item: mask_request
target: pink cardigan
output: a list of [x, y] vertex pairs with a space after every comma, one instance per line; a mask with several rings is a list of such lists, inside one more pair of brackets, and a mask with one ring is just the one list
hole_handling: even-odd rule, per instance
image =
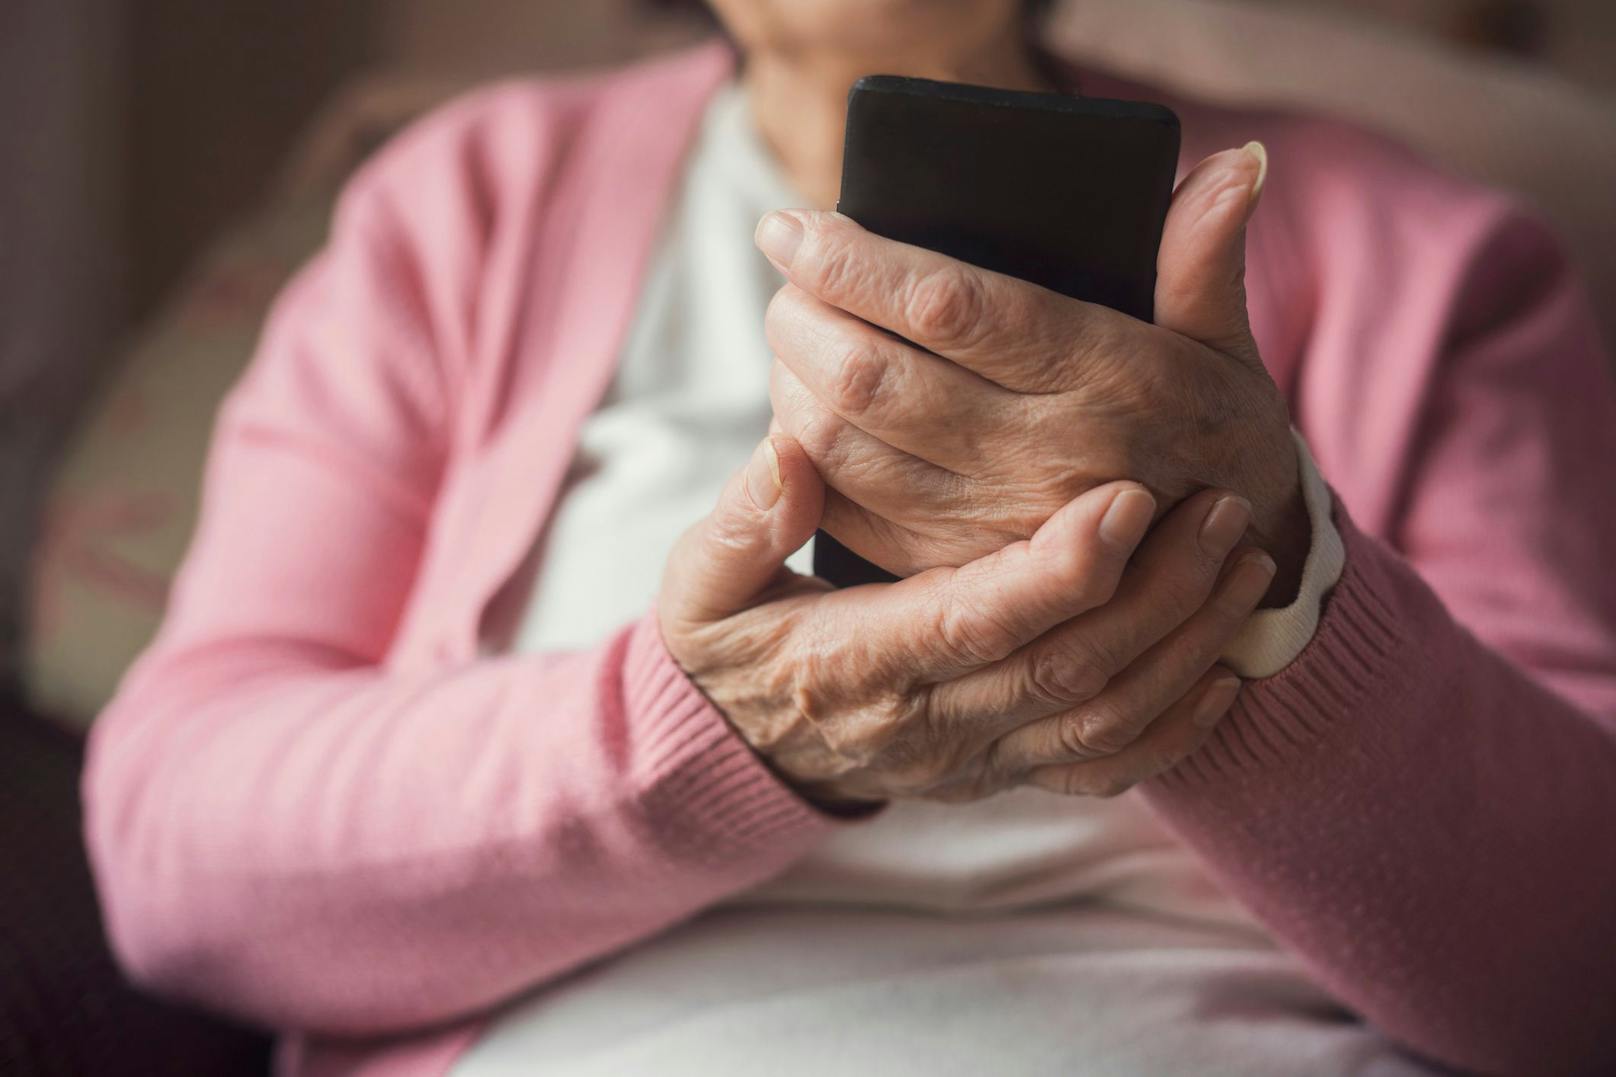
[[[703, 103], [732, 69], [726, 51], [714, 46], [600, 78], [505, 84], [452, 106], [399, 140], [352, 185], [328, 249], [281, 298], [254, 366], [222, 409], [207, 476], [205, 513], [162, 632], [96, 728], [86, 782], [89, 840], [115, 949], [133, 976], [156, 989], [301, 1034], [287, 1043], [287, 1067], [321, 1073], [441, 1073], [494, 1004], [622, 948], [784, 869], [835, 826], [777, 783], [671, 661], [649, 616], [589, 652], [484, 658], [478, 652], [482, 612], [530, 548], [553, 505], [578, 428], [607, 387], [660, 214]], [[1434, 172], [1395, 148], [1341, 126], [1181, 103], [1189, 158], [1261, 137], [1275, 167], [1252, 237], [1250, 293], [1258, 340], [1338, 498], [1348, 563], [1313, 645], [1284, 674], [1251, 686], [1212, 744], [1146, 794], [1217, 875], [1346, 1003], [1415, 1052], [1481, 1071], [1542, 1073], [1616, 1067], [1616, 576], [1607, 561], [1616, 544], [1616, 403], [1582, 294], [1542, 230], [1502, 199]], [[1127, 88], [1094, 78], [1088, 92], [1125, 95]]]

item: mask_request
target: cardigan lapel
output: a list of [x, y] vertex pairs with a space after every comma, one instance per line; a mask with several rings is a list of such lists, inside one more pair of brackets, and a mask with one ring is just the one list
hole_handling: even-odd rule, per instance
[[463, 498], [449, 499], [444, 510], [456, 513], [437, 546], [441, 563], [411, 627], [437, 661], [467, 660], [476, 654], [483, 611], [496, 592], [510, 580], [536, 542], [565, 480], [583, 422], [598, 406], [613, 378], [662, 218], [706, 102], [733, 70], [732, 54], [723, 44], [710, 44], [619, 77], [590, 113], [557, 176], [548, 212], [567, 215], [572, 227], [549, 231], [545, 242], [535, 244], [526, 313], [513, 336], [503, 407], [492, 409], [494, 424], [483, 440], [485, 458], [472, 464]]

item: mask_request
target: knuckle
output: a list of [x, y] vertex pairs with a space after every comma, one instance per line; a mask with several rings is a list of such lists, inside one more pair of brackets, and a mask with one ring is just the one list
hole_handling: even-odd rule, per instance
[[846, 344], [841, 350], [831, 389], [834, 407], [846, 415], [861, 415], [870, 411], [884, 395], [891, 376], [892, 363], [882, 350], [866, 342], [857, 341]]
[[1005, 622], [991, 612], [951, 596], [942, 605], [937, 616], [935, 635], [947, 658], [966, 666], [985, 666], [1001, 660], [1009, 655], [1018, 644], [1015, 634]]
[[1044, 702], [1065, 705], [1087, 702], [1101, 692], [1109, 681], [1109, 672], [1091, 657], [1081, 653], [1074, 653], [1077, 648], [1063, 649], [1051, 648], [1042, 651], [1034, 658], [1029, 671], [1031, 692]]
[[1059, 729], [1061, 747], [1070, 757], [1081, 760], [1114, 756], [1129, 746], [1134, 738], [1132, 727], [1125, 719], [1110, 708], [1091, 705], [1061, 718]]
[[1047, 573], [1050, 587], [1056, 590], [1065, 609], [1074, 614], [1100, 608], [1110, 602], [1119, 589], [1126, 561], [1085, 547], [1082, 543], [1071, 543], [1058, 550], [1048, 551]]
[[1066, 758], [1081, 760], [1096, 758], [1105, 754], [1089, 742], [1087, 725], [1083, 714], [1073, 714], [1062, 717], [1057, 724], [1057, 733], [1059, 749]]
[[974, 275], [960, 268], [950, 267], [931, 272], [917, 279], [912, 287], [908, 305], [911, 321], [918, 332], [928, 341], [959, 345], [967, 344], [978, 331], [984, 311], [984, 305], [981, 284]]
[[834, 693], [822, 686], [802, 685], [795, 688], [798, 713], [809, 716], [824, 747], [834, 759], [839, 772], [843, 774], [853, 771], [869, 772], [875, 769], [884, 750], [879, 730], [846, 715]]
[[792, 433], [806, 454], [829, 480], [829, 475], [841, 472], [846, 464], [845, 444], [842, 435], [844, 429], [843, 420], [826, 409], [806, 405], [793, 414]]
[[889, 721], [903, 731], [904, 739], [909, 749], [907, 753], [910, 759], [929, 761], [927, 766], [941, 768], [940, 757], [946, 754], [949, 743], [946, 717], [938, 710], [931, 686], [917, 685], [895, 696]]
[[883, 768], [893, 774], [921, 773], [929, 767], [929, 760], [936, 754], [938, 719], [928, 691], [923, 688], [911, 688], [893, 677], [890, 670], [877, 675], [876, 683], [867, 689], [868, 696], [861, 710], [860, 726], [868, 738], [880, 744], [880, 761]]
[[1135, 738], [1134, 726], [1122, 715], [1107, 707], [1092, 708], [1085, 718], [1085, 729], [1084, 740], [1093, 750], [1103, 755], [1115, 755], [1129, 746]]

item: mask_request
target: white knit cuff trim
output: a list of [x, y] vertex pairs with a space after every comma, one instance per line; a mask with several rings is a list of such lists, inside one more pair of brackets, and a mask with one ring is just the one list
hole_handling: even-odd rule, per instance
[[1222, 662], [1246, 680], [1268, 678], [1282, 671], [1302, 653], [1317, 631], [1324, 600], [1340, 579], [1345, 563], [1344, 545], [1332, 519], [1332, 496], [1300, 434], [1293, 430], [1303, 495], [1311, 527], [1311, 540], [1297, 597], [1288, 607], [1256, 611], [1222, 655]]

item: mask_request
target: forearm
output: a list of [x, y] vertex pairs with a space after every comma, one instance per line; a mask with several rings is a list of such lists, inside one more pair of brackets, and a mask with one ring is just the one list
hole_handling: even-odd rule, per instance
[[275, 1025], [351, 1034], [395, 1031], [475, 1011], [645, 936], [779, 870], [809, 848], [827, 824], [771, 777], [673, 664], [648, 618], [591, 653], [484, 661], [456, 671], [418, 675], [328, 670], [251, 650], [234, 657], [217, 648], [159, 659], [141, 672], [97, 731], [87, 780], [89, 838], [114, 943], [132, 974], [158, 988]]
[[1611, 823], [1616, 820], [1616, 742], [1606, 712], [1613, 693], [1608, 683], [1584, 685], [1582, 708], [1556, 696], [1455, 624], [1438, 599], [1399, 558], [1340, 519], [1348, 565], [1311, 647], [1281, 675], [1252, 685], [1207, 749], [1155, 784], [1149, 795], [1173, 827], [1203, 855], [1214, 872], [1348, 1004], [1409, 1047], [1453, 1065], [1488, 1072], [1583, 1072], [1610, 1066], [1616, 1047], [1607, 1035], [1616, 1020], [1616, 857], [1609, 856]]

